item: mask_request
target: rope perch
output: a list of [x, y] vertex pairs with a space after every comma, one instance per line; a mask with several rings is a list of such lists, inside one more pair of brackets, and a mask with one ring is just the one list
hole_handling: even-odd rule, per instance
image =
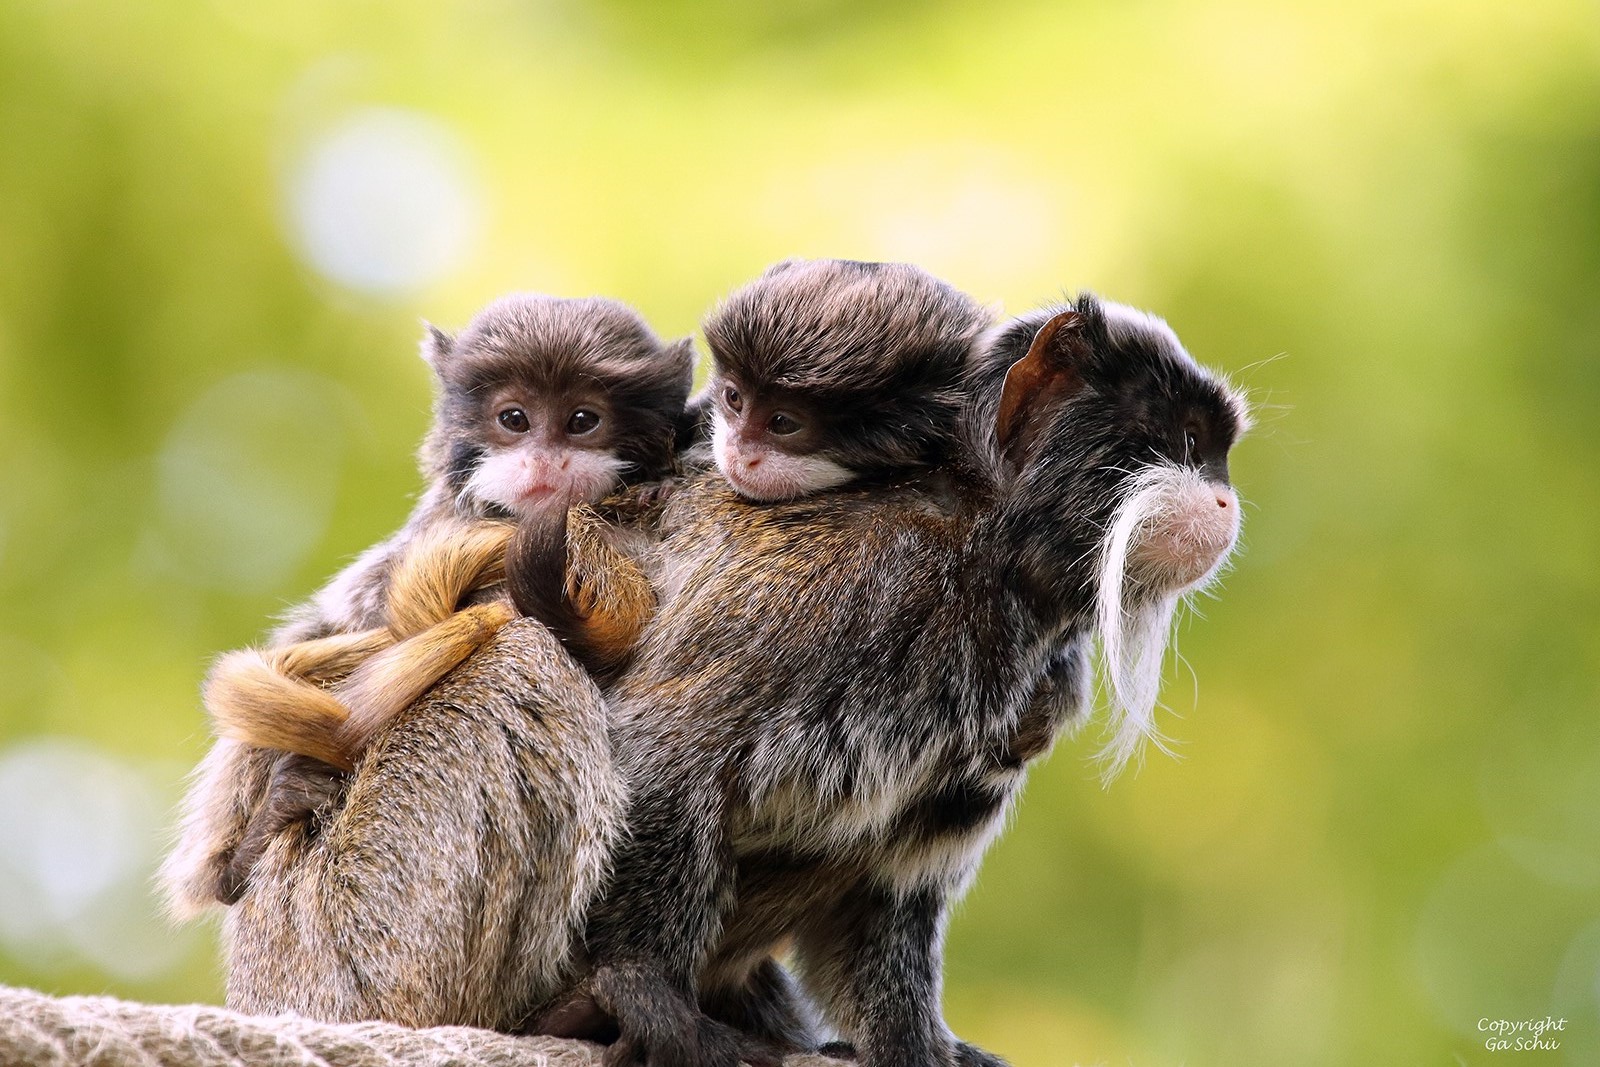
[[[29, 990], [0, 986], [0, 1063], [10, 1067], [445, 1067], [599, 1067], [602, 1049], [594, 1044], [546, 1037], [520, 1037], [465, 1027], [444, 1027], [416, 1030], [385, 1023], [324, 1024], [297, 1016], [252, 1017], [208, 1005], [152, 1006], [105, 997], [77, 996], [57, 998]], [[814, 1055], [788, 1057], [784, 1067], [836, 1067], [842, 1062]]]

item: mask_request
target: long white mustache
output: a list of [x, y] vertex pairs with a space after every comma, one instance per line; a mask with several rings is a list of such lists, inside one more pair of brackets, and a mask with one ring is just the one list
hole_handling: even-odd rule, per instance
[[1215, 581], [1238, 538], [1239, 506], [1232, 489], [1209, 482], [1193, 468], [1162, 464], [1145, 467], [1131, 477], [1100, 545], [1097, 615], [1102, 674], [1109, 694], [1111, 738], [1100, 753], [1106, 781], [1118, 774], [1147, 740], [1167, 752], [1154, 721], [1166, 651], [1179, 601]]

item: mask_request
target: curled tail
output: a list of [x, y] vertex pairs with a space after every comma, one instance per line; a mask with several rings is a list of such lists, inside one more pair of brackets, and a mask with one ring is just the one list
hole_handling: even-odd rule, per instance
[[210, 673], [202, 693], [218, 734], [261, 747], [309, 756], [344, 770], [352, 769], [375, 733], [491, 638], [514, 614], [503, 600], [457, 610], [471, 593], [501, 580], [513, 527], [503, 522], [440, 523], [417, 538], [397, 562], [388, 583], [388, 627], [300, 642], [265, 651], [245, 650], [222, 655]]
[[435, 526], [416, 537], [390, 574], [387, 601], [388, 624], [397, 639], [407, 638], [451, 617], [470, 593], [500, 581], [504, 577], [507, 548], [516, 528], [505, 522], [444, 523]]
[[567, 585], [569, 509], [557, 508], [542, 516], [525, 520], [518, 529], [507, 552], [506, 587], [514, 606], [521, 615], [540, 621], [583, 663], [585, 658], [578, 651], [583, 647], [585, 620], [571, 600]]
[[354, 765], [336, 739], [350, 712], [332, 693], [288, 672], [274, 653], [248, 649], [225, 654], [216, 662], [203, 687], [203, 698], [218, 735], [258, 746], [308, 755], [347, 771]]
[[515, 615], [512, 606], [502, 599], [463, 609], [365, 661], [332, 691], [349, 713], [335, 730], [334, 743], [353, 760], [359, 758], [379, 729], [414, 703], [436, 683], [484, 645]]

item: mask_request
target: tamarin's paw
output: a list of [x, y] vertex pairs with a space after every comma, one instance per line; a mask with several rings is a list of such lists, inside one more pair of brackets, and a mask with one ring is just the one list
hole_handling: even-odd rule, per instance
[[265, 799], [258, 815], [272, 835], [293, 823], [304, 820], [313, 834], [320, 830], [320, 823], [330, 812], [343, 794], [348, 778], [345, 772], [311, 757], [295, 754], [285, 754], [274, 766]]
[[[773, 1047], [703, 1015], [692, 998], [649, 965], [623, 964], [597, 968], [579, 988], [579, 998], [589, 998], [597, 1009], [615, 1021], [619, 1037], [608, 1048], [603, 1059], [604, 1067], [738, 1067], [742, 1061], [755, 1067], [780, 1067], [782, 1056]], [[554, 1011], [584, 1021], [588, 1013], [569, 999]], [[554, 1022], [551, 1012], [540, 1022]]]
[[248, 885], [248, 877], [258, 856], [251, 856], [240, 862], [240, 848], [236, 849], [220, 858], [212, 893], [217, 902], [225, 906], [231, 906], [241, 898]]
[[[709, 1027], [714, 1028], [720, 1036], [711, 1038], [713, 1044], [729, 1038], [732, 1042], [738, 1062], [755, 1067], [781, 1067], [786, 1050], [766, 1040], [755, 1037], [716, 1021], [705, 1018], [701, 1028]], [[707, 1042], [703, 1036], [702, 1041], [703, 1048]]]
[[614, 1043], [618, 1037], [618, 1028], [614, 1019], [598, 1005], [593, 996], [580, 989], [539, 1014], [527, 1030], [531, 1034], [583, 1040], [604, 1044]]
[[645, 508], [651, 508], [658, 507], [666, 503], [682, 483], [683, 479], [668, 477], [656, 482], [647, 484], [640, 489], [638, 497], [639, 504]]
[[741, 1063], [752, 1067], [781, 1067], [783, 1056], [782, 1051], [764, 1041], [745, 1034], [727, 1025], [702, 1016], [697, 1029], [697, 1057], [691, 1062], [736, 1067]]
[[671, 1028], [653, 1027], [651, 1033], [625, 1033], [608, 1047], [602, 1061], [605, 1067], [741, 1067], [782, 1067], [782, 1053], [766, 1043], [742, 1034], [732, 1028], [701, 1016], [697, 1024], [685, 1030], [673, 1032]]

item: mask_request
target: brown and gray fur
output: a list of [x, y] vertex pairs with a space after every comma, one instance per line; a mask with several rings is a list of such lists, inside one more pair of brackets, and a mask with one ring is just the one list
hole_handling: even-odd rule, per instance
[[[1033, 760], [1087, 701], [1086, 651], [1095, 634], [1101, 585], [1129, 577], [1130, 603], [1173, 593], [1143, 570], [1105, 573], [1105, 535], [1123, 519], [1129, 488], [1150, 468], [1194, 472], [1228, 501], [1226, 455], [1241, 427], [1238, 398], [1192, 360], [1160, 322], [1083, 295], [1075, 304], [1011, 323], [975, 368], [974, 445], [962, 462], [887, 486], [843, 489], [785, 503], [752, 505], [709, 476], [683, 488], [666, 507], [662, 604], [610, 698], [616, 756], [631, 786], [628, 835], [587, 932], [593, 968], [542, 1024], [569, 1034], [605, 1015], [621, 1034], [606, 1062], [668, 1067], [723, 1067], [810, 1039], [804, 1003], [773, 979], [777, 946], [793, 943], [804, 989], [868, 1067], [994, 1066], [1002, 1061], [953, 1037], [940, 1014], [943, 936], [950, 907], [970, 882]], [[729, 1028], [695, 1006], [741, 998], [761, 1005]], [[1039, 701], [1042, 683], [1061, 690]]]
[[[403, 529], [366, 552], [295, 612], [268, 642], [275, 649], [390, 627], [389, 599], [395, 571], [419, 539], [450, 525], [519, 517], [510, 505], [482, 494], [473, 480], [496, 454], [484, 429], [495, 395], [508, 389], [538, 400], [570, 390], [608, 403], [606, 455], [591, 489], [613, 479], [627, 485], [659, 476], [671, 466], [675, 434], [692, 372], [692, 351], [687, 341], [664, 346], [626, 306], [602, 298], [563, 299], [519, 293], [488, 306], [457, 339], [430, 325], [422, 349], [439, 380], [434, 424], [420, 452], [427, 487]], [[304, 761], [279, 762], [279, 753], [255, 745], [220, 739], [199, 767], [185, 802], [178, 843], [161, 872], [174, 912], [190, 916], [217, 902], [231, 903], [243, 892], [249, 864], [235, 861], [254, 820], [258, 820], [273, 776], [292, 779]], [[339, 787], [337, 776], [311, 774], [321, 797]], [[339, 653], [339, 667], [347, 669], [349, 657]], [[267, 818], [268, 837], [278, 819]]]
[[511, 621], [486, 646], [375, 737], [355, 775], [314, 821], [293, 823], [276, 834], [257, 861], [248, 890], [225, 915], [228, 1007], [261, 1015], [291, 1011], [330, 1021], [378, 1019], [415, 1026], [462, 1025], [514, 1030], [568, 978], [584, 915], [619, 830], [623, 799], [620, 778], [612, 771], [603, 704], [592, 682], [539, 623]]
[[[702, 324], [714, 363], [707, 385], [691, 404], [690, 417], [699, 421], [723, 478], [744, 498], [765, 501], [793, 499], [846, 484], [882, 486], [945, 462], [958, 448], [975, 345], [991, 325], [991, 314], [968, 296], [913, 264], [831, 259], [780, 262], [724, 299]], [[603, 602], [571, 575], [560, 581], [560, 531], [536, 522], [547, 556], [537, 560], [538, 544], [522, 546], [523, 569], [511, 586], [520, 609], [552, 626], [579, 660], [605, 675], [625, 653], [618, 648], [617, 631], [636, 632], [643, 624], [620, 628], [613, 612], [589, 620], [579, 600]]]

